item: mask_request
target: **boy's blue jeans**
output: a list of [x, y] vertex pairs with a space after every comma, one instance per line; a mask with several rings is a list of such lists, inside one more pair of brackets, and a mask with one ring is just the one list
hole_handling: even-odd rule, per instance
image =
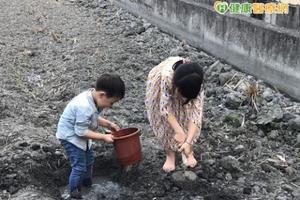
[[77, 147], [73, 144], [65, 140], [60, 140], [60, 141], [64, 148], [70, 161], [70, 162], [72, 169], [71, 173], [69, 177], [69, 188], [70, 192], [79, 191], [81, 190], [81, 185], [88, 186], [92, 185], [92, 168], [94, 161], [94, 157], [92, 149], [87, 149], [89, 150], [85, 151]]

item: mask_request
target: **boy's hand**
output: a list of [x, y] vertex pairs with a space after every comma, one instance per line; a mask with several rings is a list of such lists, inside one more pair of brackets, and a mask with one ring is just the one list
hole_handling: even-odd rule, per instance
[[111, 134], [104, 134], [103, 139], [104, 142], [109, 143], [113, 143], [114, 142], [113, 135]]
[[114, 123], [111, 122], [109, 125], [109, 129], [114, 132], [120, 130], [120, 127]]

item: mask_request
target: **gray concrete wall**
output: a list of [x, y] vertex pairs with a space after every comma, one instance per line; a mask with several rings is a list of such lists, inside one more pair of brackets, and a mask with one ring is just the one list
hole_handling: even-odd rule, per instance
[[300, 32], [300, 6], [298, 5], [295, 6], [291, 5], [289, 7], [289, 13], [284, 15], [275, 15], [275, 19], [273, 23], [279, 26], [288, 28], [293, 29], [298, 29]]
[[198, 47], [229, 63], [243, 71], [262, 79], [300, 101], [300, 35], [299, 31], [279, 28], [260, 20], [256, 20], [242, 15], [237, 16], [223, 15], [217, 14], [210, 5], [188, 0], [115, 0], [115, 3], [124, 8], [147, 19], [165, 31], [175, 35], [180, 39], [184, 39], [194, 46]]
[[[283, 27], [291, 29], [296, 29], [300, 30], [300, 6], [298, 5], [294, 5], [290, 4], [289, 7], [289, 13], [287, 14], [267, 14], [263, 17], [264, 19], [263, 20], [269, 23], [276, 25], [280, 27]], [[235, 2], [234, 3], [240, 2], [238, 3], [243, 3], [247, 2], [251, 3], [256, 2], [265, 2], [263, 3], [273, 2], [277, 3], [279, 1], [273, 0], [247, 0], [249, 1], [241, 0], [224, 0], [229, 3]], [[217, 0], [192, 0], [193, 2], [207, 4], [213, 6], [214, 4]]]

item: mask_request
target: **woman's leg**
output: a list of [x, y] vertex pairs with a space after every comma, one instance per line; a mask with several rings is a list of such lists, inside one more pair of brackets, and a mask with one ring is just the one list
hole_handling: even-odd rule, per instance
[[175, 156], [175, 152], [172, 150], [168, 149], [166, 152], [167, 156], [166, 154], [166, 160], [163, 166], [163, 170], [166, 172], [170, 172], [175, 170], [175, 160], [176, 162]]
[[184, 162], [185, 165], [189, 167], [194, 168], [197, 164], [197, 160], [195, 159], [193, 149], [192, 152], [188, 155], [186, 157], [186, 162]]

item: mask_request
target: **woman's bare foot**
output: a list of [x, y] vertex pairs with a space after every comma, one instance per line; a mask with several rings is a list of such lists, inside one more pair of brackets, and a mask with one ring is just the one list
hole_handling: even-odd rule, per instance
[[171, 150], [167, 150], [167, 153], [166, 160], [163, 166], [163, 170], [166, 172], [170, 172], [175, 170], [175, 152]]
[[187, 158], [186, 163], [183, 163], [187, 166], [193, 168], [197, 165], [197, 160], [195, 158], [193, 153], [191, 153], [191, 154], [187, 156]]

